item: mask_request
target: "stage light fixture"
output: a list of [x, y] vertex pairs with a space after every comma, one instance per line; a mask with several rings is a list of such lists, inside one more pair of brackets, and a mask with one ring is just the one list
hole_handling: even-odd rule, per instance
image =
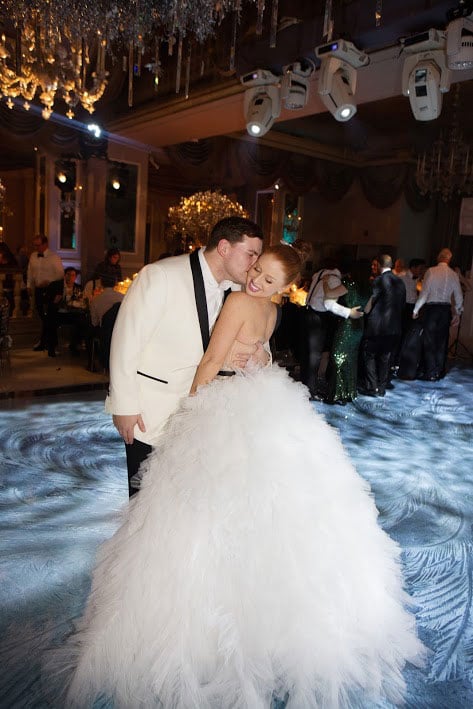
[[356, 69], [345, 63], [341, 60], [335, 57], [328, 57], [322, 61], [319, 73], [318, 90], [321, 100], [337, 121], [344, 122], [348, 121], [355, 115], [357, 108], [354, 97], [356, 86]]
[[319, 46], [315, 48], [315, 54], [321, 61], [328, 57], [335, 57], [354, 68], [359, 68], [367, 65], [370, 61], [369, 56], [361, 50], [358, 49], [352, 42], [344, 40], [338, 40]]
[[367, 65], [371, 59], [351, 42], [343, 40], [338, 40], [315, 48], [316, 56], [321, 59], [318, 84], [318, 92], [324, 105], [330, 111], [337, 121], [344, 122], [349, 120], [355, 115], [357, 108], [354, 96], [356, 91], [357, 75], [357, 69]]
[[276, 118], [280, 115], [281, 103], [280, 78], [266, 70], [257, 69], [253, 72], [248, 73], [240, 78], [242, 85], [248, 87], [245, 92], [244, 99], [244, 112], [247, 130], [249, 134], [255, 137], [261, 137], [270, 130]]
[[441, 114], [443, 94], [450, 90], [451, 75], [447, 65], [447, 60], [445, 52], [446, 37], [444, 32], [434, 29], [430, 29], [425, 32], [402, 39], [403, 51], [408, 54], [404, 62], [402, 78], [402, 94], [409, 97], [412, 112], [416, 120], [423, 121], [435, 120]]
[[286, 109], [297, 110], [303, 108], [307, 102], [309, 91], [309, 80], [314, 68], [314, 64], [309, 60], [303, 60], [302, 62], [298, 62], [288, 65], [283, 68], [283, 76], [281, 84], [281, 97]]
[[447, 27], [447, 59], [448, 67], [453, 70], [465, 70], [473, 68], [473, 13], [466, 17], [459, 17], [451, 21]]
[[87, 125], [87, 130], [91, 133], [92, 133], [94, 137], [98, 139], [101, 137], [102, 131], [102, 130], [98, 124], [92, 123]]

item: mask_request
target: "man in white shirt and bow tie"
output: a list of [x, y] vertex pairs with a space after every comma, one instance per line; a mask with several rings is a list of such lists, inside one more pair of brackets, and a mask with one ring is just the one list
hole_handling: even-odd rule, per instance
[[49, 304], [48, 291], [48, 287], [55, 282], [62, 284], [64, 276], [64, 269], [60, 257], [54, 252], [49, 249], [48, 238], [44, 235], [40, 234], [34, 237], [33, 243], [35, 250], [30, 257], [27, 270], [27, 286], [29, 293], [34, 292], [35, 302], [35, 306], [42, 323], [42, 328], [40, 340], [33, 349], [37, 351], [45, 350], [47, 343], [47, 335], [46, 331], [47, 327], [46, 318]]
[[[129, 480], [137, 472], [142, 461], [146, 458], [168, 418], [177, 408], [182, 397], [188, 394], [196, 369], [207, 346], [211, 332], [223, 303], [225, 290], [231, 287], [236, 289], [245, 284], [247, 272], [257, 259], [263, 248], [263, 234], [258, 224], [240, 217], [229, 217], [218, 222], [213, 229], [206, 248], [192, 253], [155, 262], [144, 267], [131, 285], [121, 305], [113, 332], [110, 361], [110, 389], [105, 408], [113, 415], [114, 424], [125, 442]], [[130, 496], [137, 491], [129, 485]]]

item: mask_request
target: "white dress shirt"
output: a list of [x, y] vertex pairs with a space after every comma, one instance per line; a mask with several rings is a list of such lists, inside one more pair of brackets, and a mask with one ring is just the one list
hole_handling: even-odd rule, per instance
[[240, 286], [226, 279], [220, 283], [216, 281], [204, 256], [205, 248], [201, 248], [198, 253], [204, 283], [209, 323], [209, 332], [211, 333], [216, 321], [222, 307], [225, 291], [230, 288], [233, 290], [241, 290]]
[[106, 287], [103, 292], [91, 300], [90, 305], [90, 316], [92, 325], [95, 327], [101, 325], [102, 317], [114, 304], [123, 300], [124, 296], [123, 294], [115, 290], [111, 287]]
[[403, 281], [405, 285], [406, 291], [406, 304], [415, 304], [417, 300], [418, 295], [417, 286], [418, 278], [412, 274], [412, 273], [409, 269], [404, 276], [399, 276]]
[[344, 306], [339, 306], [334, 299], [326, 299], [324, 290], [323, 277], [329, 275], [327, 287], [334, 289], [341, 285], [341, 272], [337, 269], [322, 269], [317, 272], [313, 276], [306, 303], [314, 310], [320, 312], [330, 311], [338, 314], [335, 310]]
[[328, 299], [328, 298], [324, 300], [324, 305], [326, 310], [336, 315], [345, 319], [349, 318], [351, 313], [351, 309], [338, 303], [335, 299]]
[[422, 290], [414, 307], [414, 314], [418, 313], [421, 307], [425, 304], [434, 303], [451, 304], [451, 300], [453, 295], [457, 315], [462, 312], [463, 304], [463, 296], [458, 276], [445, 262], [440, 262], [437, 266], [429, 268], [426, 273], [423, 281]]
[[32, 289], [40, 286], [38, 285], [44, 283], [48, 284], [57, 280], [61, 280], [64, 276], [64, 269], [60, 258], [56, 253], [46, 249], [42, 257], [38, 256], [38, 252], [34, 252], [30, 257], [27, 272], [27, 286]]

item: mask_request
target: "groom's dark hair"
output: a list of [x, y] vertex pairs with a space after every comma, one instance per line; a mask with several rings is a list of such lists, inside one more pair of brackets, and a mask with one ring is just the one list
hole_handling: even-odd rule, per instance
[[251, 238], [258, 238], [263, 240], [263, 232], [259, 225], [248, 219], [240, 217], [228, 217], [217, 222], [213, 228], [206, 247], [208, 252], [215, 249], [220, 241], [224, 239], [231, 243], [237, 243], [243, 241], [244, 236]]

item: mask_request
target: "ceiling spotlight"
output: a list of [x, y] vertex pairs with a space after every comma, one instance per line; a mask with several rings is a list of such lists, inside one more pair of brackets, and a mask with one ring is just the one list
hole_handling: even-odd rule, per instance
[[322, 101], [326, 107], [338, 121], [344, 122], [349, 120], [355, 115], [357, 108], [354, 98], [357, 79], [357, 69], [367, 65], [370, 61], [369, 57], [352, 43], [344, 40], [338, 40], [316, 48], [315, 53], [321, 60], [318, 85], [318, 92]]
[[316, 56], [322, 60], [327, 57], [335, 57], [355, 68], [359, 68], [368, 64], [369, 64], [370, 60], [369, 56], [361, 50], [358, 49], [352, 42], [344, 40], [338, 40], [324, 45], [319, 46], [315, 48]]
[[67, 178], [66, 174], [62, 171], [60, 171], [57, 175], [57, 179], [61, 184], [65, 184], [67, 182]]
[[436, 119], [441, 113], [443, 94], [449, 91], [451, 78], [450, 72], [447, 67], [447, 60], [445, 52], [446, 37], [444, 32], [435, 29], [431, 29], [427, 31], [401, 40], [403, 51], [408, 54], [404, 62], [402, 78], [402, 94], [409, 97], [412, 112], [416, 120], [427, 121]]
[[354, 98], [354, 94], [356, 89], [356, 69], [340, 60], [335, 57], [329, 57], [322, 61], [319, 74], [318, 91], [322, 101], [326, 107], [333, 115], [337, 121], [344, 122], [349, 120], [355, 115], [357, 108]]
[[292, 110], [297, 110], [303, 108], [307, 102], [309, 90], [309, 79], [314, 69], [313, 63], [309, 60], [305, 60], [302, 62], [298, 62], [288, 65], [283, 68], [283, 76], [281, 84], [281, 97], [286, 108]]
[[241, 83], [247, 87], [244, 97], [244, 111], [247, 130], [249, 134], [255, 137], [260, 137], [266, 133], [272, 126], [276, 118], [280, 115], [281, 103], [281, 99], [279, 81], [279, 77], [273, 75], [270, 71], [258, 69], [245, 75], [240, 78]]
[[473, 68], [473, 13], [466, 17], [460, 17], [450, 22], [447, 27], [447, 61], [449, 69], [458, 70], [464, 70]]
[[117, 178], [113, 178], [111, 182], [112, 188], [115, 190], [119, 190], [121, 186], [120, 180]]
[[87, 125], [87, 130], [93, 134], [96, 139], [97, 137], [97, 139], [101, 137], [102, 130], [99, 125], [95, 124], [96, 123], [92, 123]]

